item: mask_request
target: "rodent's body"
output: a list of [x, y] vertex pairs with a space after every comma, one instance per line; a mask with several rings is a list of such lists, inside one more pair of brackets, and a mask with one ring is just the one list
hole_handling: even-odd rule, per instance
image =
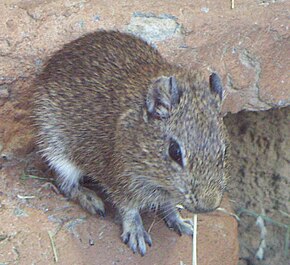
[[[59, 150], [59, 155], [71, 160], [83, 170], [85, 174], [102, 181], [103, 185], [108, 182], [110, 187], [114, 181], [110, 180], [110, 170], [115, 170], [114, 166], [110, 166], [112, 157], [114, 153], [114, 140], [119, 118], [131, 109], [140, 108], [146, 96], [147, 88], [154, 77], [163, 68], [169, 68], [157, 51], [146, 45], [141, 40], [115, 32], [108, 34], [104, 31], [97, 34], [90, 34], [66, 46], [49, 60], [45, 69], [38, 79], [38, 94], [37, 99], [41, 99], [37, 104], [37, 115], [41, 123], [53, 125], [43, 135], [42, 139], [47, 139], [51, 144], [55, 144], [53, 156], [57, 155], [55, 151]], [[48, 143], [44, 143], [43, 149], [47, 148]], [[59, 147], [60, 143], [63, 143], [63, 150]], [[59, 121], [63, 121], [60, 127]], [[53, 109], [57, 111], [48, 111]]]
[[[212, 78], [212, 90], [201, 75], [187, 71], [167, 63], [154, 48], [134, 36], [114, 31], [99, 31], [85, 36], [66, 45], [51, 57], [36, 82], [35, 102], [35, 119], [39, 132], [39, 145], [50, 165], [57, 171], [62, 191], [68, 196], [80, 202], [82, 206], [91, 212], [103, 214], [104, 210], [102, 202], [93, 192], [79, 186], [79, 181], [84, 174], [96, 180], [107, 190], [112, 201], [120, 211], [123, 221], [123, 241], [136, 251], [137, 245], [142, 255], [146, 252], [145, 242], [151, 245], [151, 239], [143, 227], [138, 210], [157, 206], [163, 211], [166, 223], [177, 231], [192, 234], [191, 222], [182, 220], [173, 205], [180, 203], [190, 210], [198, 212], [212, 210], [219, 205], [226, 182], [224, 163], [225, 137], [221, 118], [219, 114], [219, 98], [222, 91], [217, 77]], [[172, 212], [166, 217], [166, 211]]]

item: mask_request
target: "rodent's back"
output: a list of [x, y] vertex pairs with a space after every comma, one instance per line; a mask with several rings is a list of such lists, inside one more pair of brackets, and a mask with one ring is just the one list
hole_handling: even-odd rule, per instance
[[[128, 109], [144, 104], [146, 90], [153, 77], [158, 75], [162, 68], [168, 67], [167, 63], [156, 50], [142, 40], [131, 35], [113, 31], [99, 31], [84, 36], [66, 45], [49, 59], [42, 72], [38, 77], [36, 82], [35, 105], [36, 122], [40, 132], [40, 145], [43, 150], [54, 149], [60, 152], [70, 154], [77, 163], [88, 164], [92, 161], [97, 161], [101, 164], [107, 163], [108, 158], [111, 154], [117, 118]], [[97, 152], [98, 148], [101, 152]]]
[[[137, 88], [143, 89], [136, 84], [144, 83], [155, 76], [157, 76], [160, 70], [169, 66], [156, 49], [149, 45], [144, 41], [132, 35], [115, 31], [100, 31], [88, 34], [68, 44], [64, 45], [63, 49], [55, 53], [48, 61], [42, 73], [38, 78], [38, 83], [43, 84], [51, 83], [59, 86], [56, 90], [60, 93], [70, 90], [72, 94], [82, 97], [96, 93], [100, 93], [104, 95], [109, 95], [111, 99], [117, 96], [123, 99], [132, 96], [130, 92], [131, 87], [134, 87], [134, 95], [138, 94]], [[48, 89], [52, 91], [52, 86]]]

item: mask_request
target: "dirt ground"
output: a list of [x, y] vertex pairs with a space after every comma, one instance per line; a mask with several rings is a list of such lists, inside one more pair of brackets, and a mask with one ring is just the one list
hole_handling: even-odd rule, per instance
[[[120, 240], [121, 227], [114, 210], [107, 201], [107, 213], [105, 218], [90, 215], [84, 211], [76, 204], [63, 197], [53, 186], [54, 180], [51, 172], [43, 172], [48, 168], [37, 159], [37, 154], [33, 151], [29, 157], [22, 161], [10, 160], [2, 157], [2, 166], [0, 173], [0, 265], [58, 264], [69, 265], [99, 264], [110, 265], [129, 265], [138, 264], [142, 265], [153, 264], [160, 265], [191, 264], [192, 252], [192, 239], [187, 236], [180, 237], [174, 232], [169, 230], [161, 219], [155, 213], [143, 213], [145, 228], [151, 232], [153, 245], [148, 251], [145, 257], [134, 254]], [[233, 217], [220, 213], [205, 214], [198, 217], [198, 256], [199, 264], [208, 265], [212, 264], [219, 265], [221, 260], [225, 261], [224, 265], [232, 265], [237, 263], [238, 252], [237, 235], [237, 223]], [[55, 245], [56, 255], [53, 251], [52, 243], [49, 234], [50, 234]], [[223, 206], [231, 212], [228, 200]], [[91, 188], [96, 188], [91, 183]]]
[[[240, 265], [282, 265], [289, 264], [290, 205], [290, 108], [288, 108], [259, 112], [242, 112], [235, 115], [228, 115], [225, 120], [230, 132], [230, 137], [232, 141], [232, 156], [234, 164], [232, 183], [230, 192], [235, 208], [241, 219], [239, 223], [240, 253]], [[265, 218], [257, 217], [262, 214]], [[288, 233], [288, 243], [287, 240], [287, 231]]]

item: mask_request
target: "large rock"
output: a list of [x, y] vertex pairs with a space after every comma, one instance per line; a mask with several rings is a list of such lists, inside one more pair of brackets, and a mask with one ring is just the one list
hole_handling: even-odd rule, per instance
[[[60, 2], [50, 1], [46, 2], [38, 1], [10, 1], [6, 0], [1, 4], [0, 31], [0, 131], [3, 149], [8, 153], [25, 153], [27, 149], [17, 145], [17, 141], [12, 137], [25, 138], [23, 133], [31, 131], [27, 126], [27, 101], [30, 97], [30, 83], [36, 72], [40, 70], [44, 60], [54, 51], [60, 48], [63, 44], [84, 34], [99, 29], [117, 29], [131, 32], [144, 38], [155, 45], [168, 60], [176, 62], [186, 66], [218, 71], [223, 79], [226, 91], [226, 98], [223, 108], [225, 112], [237, 112], [243, 109], [252, 110], [261, 110], [288, 105], [290, 96], [290, 79], [286, 69], [289, 64], [288, 34], [287, 1], [271, 2], [263, 2], [244, 1], [236, 4], [235, 9], [230, 9], [228, 2], [218, 3], [214, 1], [205, 3], [201, 1], [186, 1], [156, 5], [154, 1], [146, 1], [141, 5], [133, 1], [121, 2], [111, 1], [72, 1]], [[31, 136], [27, 136], [19, 145], [31, 142]], [[11, 140], [13, 145], [8, 146]]]
[[106, 1], [89, 0], [85, 1], [48, 2], [36, 1], [12, 1], [4, 0], [1, 9], [0, 47], [1, 53], [0, 76], [1, 88], [0, 97], [2, 102], [7, 96], [7, 84], [29, 78], [39, 69], [44, 59], [63, 44], [84, 34], [99, 29], [116, 29], [132, 32], [154, 43], [170, 61], [175, 61], [187, 66], [200, 67], [211, 70], [217, 70], [223, 78], [227, 91], [227, 97], [224, 107], [224, 111], [237, 112], [242, 109], [261, 110], [288, 105], [290, 100], [290, 80], [287, 70], [290, 60], [288, 45], [289, 38], [288, 29], [288, 13], [289, 3], [285, 1], [266, 2], [262, 1], [245, 1], [236, 3], [235, 9], [231, 9], [229, 3], [212, 1], [186, 1], [157, 5], [151, 0], [141, 3], [133, 1], [118, 2], [110, 0]]
[[[287, 71], [290, 56], [289, 52], [288, 15], [289, 3], [285, 1], [237, 1], [235, 8], [231, 10], [229, 1], [167, 1], [162, 4], [152, 0], [141, 1], [86, 0], [46, 1], [2, 0], [0, 6], [0, 141], [1, 163], [14, 163], [34, 149], [33, 129], [30, 125], [31, 83], [36, 73], [40, 71], [45, 59], [64, 44], [88, 32], [100, 29], [117, 29], [134, 33], [153, 43], [169, 61], [176, 62], [187, 67], [197, 67], [207, 71], [218, 71], [224, 81], [227, 96], [223, 106], [224, 112], [237, 112], [243, 109], [252, 110], [261, 110], [288, 105], [290, 100], [290, 79]], [[221, 221], [220, 225], [225, 236], [220, 237], [214, 241], [206, 241], [203, 248], [199, 250], [200, 264], [234, 264], [237, 259], [236, 223]], [[185, 239], [184, 244], [168, 254], [162, 254], [168, 263], [177, 257], [190, 257], [189, 239]], [[217, 218], [213, 216], [203, 222], [200, 229], [205, 229], [211, 223], [215, 223]], [[224, 247], [230, 236], [232, 248]], [[210, 254], [216, 262], [210, 260], [207, 249], [213, 249]], [[184, 263], [191, 263], [187, 258]], [[187, 245], [186, 250], [180, 250]], [[223, 257], [230, 258], [223, 261]]]

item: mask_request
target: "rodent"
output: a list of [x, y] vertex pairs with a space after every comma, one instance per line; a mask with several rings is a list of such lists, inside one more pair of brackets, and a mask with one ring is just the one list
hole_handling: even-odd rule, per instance
[[78, 202], [91, 213], [104, 215], [104, 205], [101, 199], [91, 190], [80, 185], [80, 181], [84, 175], [98, 181], [106, 191], [110, 199], [119, 211], [122, 219], [123, 232], [121, 238], [134, 252], [139, 251], [143, 256], [146, 252], [146, 244], [151, 245], [153, 240], [143, 226], [140, 211], [144, 209], [158, 208], [162, 214], [166, 224], [180, 234], [193, 235], [193, 226], [190, 220], [182, 218], [175, 206], [180, 203], [189, 211], [197, 213], [211, 211], [219, 206], [228, 181], [227, 159], [226, 152], [228, 143], [221, 113], [223, 90], [220, 78], [216, 73], [206, 76], [197, 70], [187, 69], [167, 62], [156, 49], [138, 37], [117, 31], [97, 31], [83, 36], [65, 45], [49, 59], [35, 81], [34, 104], [34, 118], [38, 133], [38, 143], [44, 157], [48, 163], [57, 173], [61, 191], [68, 197]]

